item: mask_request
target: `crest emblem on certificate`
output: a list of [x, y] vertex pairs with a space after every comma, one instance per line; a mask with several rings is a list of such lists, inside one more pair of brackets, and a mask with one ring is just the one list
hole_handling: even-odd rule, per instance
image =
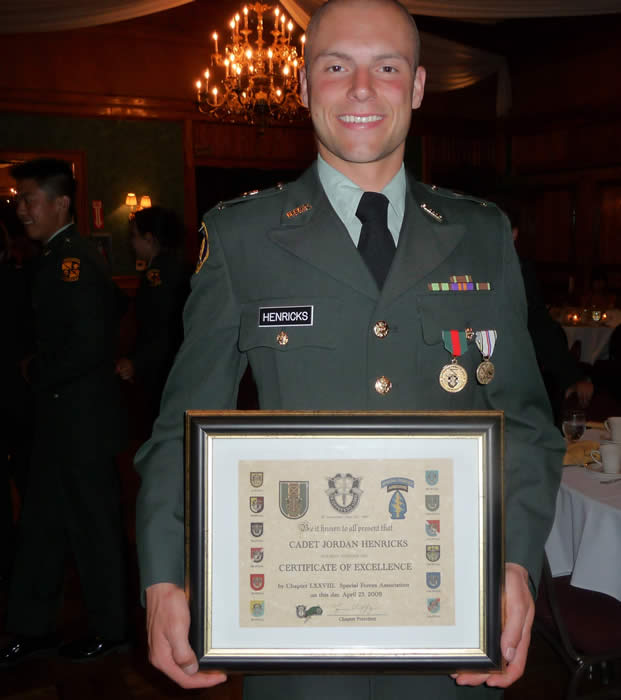
[[425, 506], [428, 511], [436, 511], [439, 509], [440, 501], [440, 495], [425, 495]]
[[260, 488], [263, 484], [263, 476], [264, 476], [263, 472], [250, 472], [250, 483], [252, 487], [256, 488]]
[[393, 477], [381, 481], [381, 488], [386, 488], [388, 493], [393, 492], [388, 507], [391, 519], [405, 519], [405, 514], [407, 511], [407, 502], [402, 492], [408, 492], [409, 488], [414, 488], [414, 481], [410, 479], [402, 477]]
[[425, 480], [428, 485], [433, 486], [437, 485], [439, 480], [439, 470], [425, 470]]
[[309, 505], [309, 481], [279, 481], [279, 505], [281, 513], [288, 519], [297, 519], [303, 516], [307, 512]]
[[263, 617], [265, 612], [265, 602], [262, 600], [250, 600], [250, 612], [253, 617]]
[[250, 502], [250, 511], [253, 513], [261, 513], [264, 508], [264, 496], [251, 496], [249, 500]]
[[427, 536], [434, 537], [438, 536], [440, 532], [440, 520], [426, 520], [425, 525], [425, 531]]
[[251, 560], [253, 563], [257, 564], [262, 562], [264, 557], [264, 549], [261, 547], [253, 547], [250, 552]]
[[440, 549], [440, 545], [426, 545], [426, 559], [431, 562], [435, 562], [439, 561], [441, 552]]
[[427, 610], [432, 614], [436, 614], [440, 612], [440, 598], [427, 598]]
[[299, 618], [304, 619], [305, 623], [310, 617], [317, 615], [322, 615], [324, 610], [319, 606], [312, 606], [308, 608], [304, 605], [296, 605], [296, 616]]
[[441, 583], [441, 572], [426, 572], [426, 581], [427, 587], [431, 589], [435, 589], [439, 587]]
[[252, 537], [257, 537], [257, 538], [262, 536], [264, 531], [264, 526], [263, 522], [251, 522], [250, 527]]
[[361, 478], [355, 477], [351, 474], [336, 473], [333, 477], [328, 478], [328, 485], [329, 487], [326, 491], [330, 503], [335, 510], [341, 513], [351, 513], [358, 505], [363, 492], [360, 488], [360, 484]]
[[250, 576], [250, 584], [251, 588], [255, 591], [261, 591], [264, 587], [264, 574], [251, 573]]

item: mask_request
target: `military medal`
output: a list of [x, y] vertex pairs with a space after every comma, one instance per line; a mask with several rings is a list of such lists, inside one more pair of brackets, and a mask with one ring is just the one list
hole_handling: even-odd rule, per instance
[[467, 339], [465, 331], [450, 330], [442, 332], [444, 346], [452, 355], [451, 363], [444, 366], [440, 372], [439, 379], [440, 384], [444, 390], [450, 393], [455, 393], [460, 391], [467, 385], [468, 377], [466, 370], [462, 366], [458, 364], [457, 358], [463, 354], [467, 349]]
[[483, 359], [477, 368], [476, 373], [477, 379], [480, 384], [485, 385], [489, 384], [493, 380], [495, 373], [495, 368], [493, 364], [490, 360], [494, 350], [497, 337], [497, 332], [494, 330], [486, 330], [482, 331], [477, 331], [475, 337], [475, 341], [478, 348], [482, 355]]

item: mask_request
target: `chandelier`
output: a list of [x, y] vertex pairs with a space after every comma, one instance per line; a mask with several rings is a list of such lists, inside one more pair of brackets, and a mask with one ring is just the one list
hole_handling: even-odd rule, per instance
[[[298, 92], [298, 74], [303, 65], [305, 34], [300, 38], [300, 52], [292, 42], [293, 23], [278, 6], [255, 2], [244, 7], [242, 13], [238, 13], [229, 21], [230, 40], [219, 52], [219, 36], [216, 31], [211, 36], [214, 46], [209, 68], [204, 72], [204, 82], [200, 80], [196, 82], [198, 110], [218, 121], [264, 125], [275, 122], [292, 122], [304, 119], [308, 113], [301, 103]], [[263, 36], [271, 33], [270, 45]], [[263, 17], [271, 10], [270, 16]]]

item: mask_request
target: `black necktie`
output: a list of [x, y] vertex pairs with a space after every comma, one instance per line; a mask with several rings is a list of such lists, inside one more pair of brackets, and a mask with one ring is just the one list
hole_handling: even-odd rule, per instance
[[364, 192], [355, 215], [362, 223], [361, 232], [358, 247], [359, 251], [381, 290], [392, 262], [395, 251], [395, 245], [394, 240], [387, 226], [387, 216], [388, 200], [384, 194], [373, 192]]

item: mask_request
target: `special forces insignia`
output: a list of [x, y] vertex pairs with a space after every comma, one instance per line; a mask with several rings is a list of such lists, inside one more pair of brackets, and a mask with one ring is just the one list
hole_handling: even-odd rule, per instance
[[261, 547], [254, 548], [253, 546], [250, 553], [251, 559], [253, 563], [257, 564], [262, 562], [264, 557], [264, 549]]
[[264, 574], [260, 574], [252, 573], [250, 576], [250, 584], [251, 588], [255, 591], [261, 591], [264, 587]]
[[439, 509], [440, 501], [440, 495], [425, 495], [425, 506], [428, 511], [436, 511]]
[[360, 488], [360, 484], [361, 478], [349, 474], [337, 473], [334, 477], [328, 478], [328, 485], [330, 487], [326, 490], [330, 503], [335, 510], [341, 513], [351, 513], [358, 505], [363, 492]]
[[440, 611], [440, 598], [427, 598], [427, 609], [429, 613], [434, 614], [438, 614]]
[[403, 491], [407, 492], [409, 488], [414, 488], [414, 481], [403, 477], [393, 477], [381, 481], [381, 488], [386, 488], [388, 493], [394, 491], [389, 503], [388, 509], [392, 519], [405, 519], [405, 514], [407, 511], [407, 503], [403, 495]]
[[319, 616], [323, 614], [323, 609], [319, 606], [312, 606], [308, 608], [304, 605], [296, 605], [296, 616], [299, 618], [304, 619], [305, 622], [313, 616]]
[[195, 274], [199, 273], [202, 267], [207, 260], [208, 259], [210, 250], [208, 233], [206, 225], [203, 221], [199, 230], [203, 236], [200, 249], [196, 267]]
[[426, 520], [425, 525], [425, 531], [427, 536], [431, 537], [435, 537], [439, 535], [440, 531], [440, 520]]
[[281, 513], [288, 519], [298, 519], [303, 516], [307, 512], [309, 505], [309, 481], [279, 481], [279, 505]]
[[264, 526], [263, 522], [251, 522], [250, 526], [251, 534], [252, 536], [257, 538], [263, 536]]
[[439, 480], [439, 470], [425, 470], [425, 480], [428, 485], [433, 486], [437, 485]]
[[148, 270], [146, 274], [146, 278], [150, 287], [156, 287], [161, 286], [162, 283], [160, 270], [156, 268], [153, 268]]
[[264, 476], [263, 472], [250, 472], [250, 483], [252, 487], [256, 488], [260, 488], [263, 484], [263, 476]]
[[250, 511], [253, 513], [261, 513], [264, 508], [264, 496], [252, 496], [249, 498], [250, 504]]
[[441, 550], [440, 545], [426, 545], [426, 559], [433, 563], [437, 562], [440, 558]]
[[441, 581], [441, 572], [426, 572], [426, 581], [427, 587], [431, 589], [436, 589], [440, 587]]
[[250, 600], [250, 612], [253, 617], [264, 617], [265, 611], [265, 602], [262, 600]]
[[80, 259], [71, 257], [64, 258], [61, 264], [62, 278], [64, 282], [75, 282], [79, 280], [80, 274]]

